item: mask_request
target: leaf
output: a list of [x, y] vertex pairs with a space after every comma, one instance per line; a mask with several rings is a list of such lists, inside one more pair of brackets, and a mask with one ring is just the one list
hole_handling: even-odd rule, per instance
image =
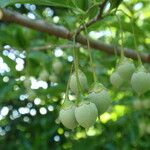
[[5, 44], [13, 46], [18, 47], [18, 44], [15, 38], [12, 38], [13, 34], [12, 36], [13, 33], [8, 32], [13, 30], [3, 30], [1, 27], [0, 34], [0, 44], [3, 45], [7, 45]]
[[42, 62], [45, 63], [43, 62], [48, 63], [50, 61], [50, 57], [46, 54], [42, 52], [38, 51], [31, 51], [28, 57], [31, 59], [32, 59], [38, 62]]
[[111, 9], [118, 8], [121, 3], [123, 0], [110, 0], [111, 6], [110, 10]]
[[23, 4], [28, 3], [32, 4], [41, 5], [53, 6], [58, 7], [71, 8], [73, 7], [72, 2], [69, 0], [61, 1], [63, 0], [1, 0], [0, 3], [0, 7], [4, 7], [18, 3]]
[[7, 94], [11, 91], [12, 91], [13, 85], [14, 87], [15, 81], [13, 80], [12, 79], [9, 83], [5, 84], [1, 87], [0, 88], [0, 98], [1, 100], [4, 99]]
[[4, 61], [8, 66], [11, 70], [11, 72], [8, 72], [12, 74], [10, 75], [16, 76], [17, 75], [15, 67], [16, 66], [16, 62], [8, 57], [9, 56], [2, 55], [2, 57]]
[[86, 0], [76, 0], [75, 3], [77, 7], [85, 11], [86, 10], [88, 9], [88, 1]]
[[94, 7], [93, 5], [89, 11], [88, 11], [87, 15], [88, 15], [90, 19], [95, 17], [98, 12], [99, 6], [98, 5], [94, 5]]
[[29, 43], [27, 37], [26, 39], [27, 35], [25, 32], [24, 30], [23, 32], [23, 28], [19, 28], [16, 30], [15, 39], [17, 40], [19, 47], [24, 48], [22, 49], [26, 49], [27, 48]]

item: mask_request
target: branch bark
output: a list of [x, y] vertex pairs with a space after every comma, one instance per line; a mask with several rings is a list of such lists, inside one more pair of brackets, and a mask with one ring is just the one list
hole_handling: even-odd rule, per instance
[[[1, 16], [0, 20], [12, 23], [20, 24], [21, 25], [35, 30], [43, 32], [62, 38], [70, 40], [72, 40], [72, 38], [74, 34], [70, 32], [65, 28], [64, 27], [52, 24], [45, 23], [44, 21], [38, 20], [33, 20], [26, 17], [16, 12], [5, 9], [0, 9], [0, 12]], [[109, 54], [116, 54], [120, 55], [121, 50], [119, 49], [121, 48], [116, 48], [112, 45], [105, 44], [98, 41], [95, 41], [91, 39], [89, 41], [90, 47], [95, 49], [101, 51], [105, 52]], [[126, 57], [128, 57], [133, 59], [137, 59], [137, 53], [135, 50], [129, 49], [126, 48], [124, 52]], [[79, 35], [76, 36], [76, 42], [80, 43], [81, 44], [87, 46], [87, 41], [86, 37], [83, 36], [79, 34]], [[145, 62], [150, 63], [150, 54], [141, 53], [140, 56], [142, 61]]]

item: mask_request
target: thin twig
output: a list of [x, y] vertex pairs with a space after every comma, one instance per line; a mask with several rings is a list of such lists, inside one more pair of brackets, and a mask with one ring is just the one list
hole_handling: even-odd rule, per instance
[[86, 26], [86, 28], [98, 21], [102, 20], [103, 18], [103, 12], [106, 5], [108, 1], [109, 0], [103, 0], [103, 1], [99, 6], [99, 11], [97, 15], [98, 16], [96, 16], [90, 20], [90, 21], [83, 25], [82, 25], [77, 29], [76, 34], [78, 35], [81, 31], [85, 29]]

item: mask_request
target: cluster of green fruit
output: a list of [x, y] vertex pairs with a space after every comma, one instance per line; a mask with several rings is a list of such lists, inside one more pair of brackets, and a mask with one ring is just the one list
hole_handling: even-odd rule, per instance
[[[83, 95], [80, 99], [76, 99], [74, 102], [69, 100], [70, 99], [65, 99], [65, 100], [64, 104], [59, 113], [59, 119], [62, 124], [67, 128], [69, 129], [73, 129], [77, 127], [79, 123], [79, 125], [87, 129], [95, 123], [97, 117], [106, 111], [109, 107], [111, 102], [111, 98], [109, 93], [107, 89], [101, 84], [99, 83], [95, 83], [89, 91], [87, 95], [84, 97]], [[75, 71], [71, 76], [70, 81], [69, 83], [71, 91], [76, 95], [77, 95], [79, 89], [78, 84], [79, 81], [80, 87], [83, 91], [84, 91], [88, 89], [88, 86], [87, 79], [84, 73], [80, 70], [78, 70], [78, 75]]]
[[[79, 99], [79, 98], [74, 102], [78, 103], [76, 104], [68, 99], [65, 102], [59, 113], [59, 119], [62, 124], [66, 127], [70, 129], [74, 129], [78, 124], [84, 128], [88, 128], [93, 125], [96, 120], [96, 118], [107, 110], [110, 104], [111, 100], [111, 99], [110, 95], [108, 91], [102, 84], [98, 83], [96, 83], [88, 92], [86, 98], [83, 97]], [[134, 66], [133, 60], [129, 59], [130, 58], [122, 57], [115, 70], [110, 77], [110, 81], [114, 87], [118, 88], [128, 81], [131, 82], [131, 85], [134, 91], [139, 95], [143, 94], [148, 91], [150, 90], [150, 73], [148, 73], [142, 64], [136, 69], [135, 64]], [[87, 79], [84, 73], [80, 70], [78, 70], [78, 75], [75, 71], [71, 76], [70, 83], [69, 81], [71, 91], [76, 95], [78, 94], [78, 90], [79, 90], [78, 84], [79, 84], [81, 89], [83, 90], [87, 90], [88, 86], [87, 81]]]
[[135, 110], [139, 110], [148, 109], [150, 108], [150, 100], [148, 99], [144, 100], [135, 100], [133, 103], [133, 107]]
[[[55, 60], [52, 64], [52, 68], [54, 73], [53, 74], [49, 74], [49, 72], [45, 69], [43, 69], [39, 75], [39, 80], [46, 81], [50, 81], [54, 83], [58, 82], [58, 80], [57, 76], [61, 73], [63, 68], [62, 64], [59, 60]], [[29, 76], [27, 75], [25, 78], [24, 83], [23, 81], [24, 87], [25, 87], [27, 91], [29, 101], [30, 100], [34, 100], [36, 96], [36, 94], [31, 88], [31, 81]]]
[[54, 83], [56, 83], [58, 81], [57, 74], [58, 76], [61, 72], [63, 68], [62, 64], [59, 60], [55, 60], [52, 65], [52, 68], [54, 73], [50, 74], [49, 74], [47, 70], [45, 68], [39, 75], [39, 79], [43, 81], [48, 81], [48, 80]]
[[125, 83], [129, 81], [130, 82], [132, 87], [135, 92], [139, 95], [143, 94], [150, 90], [150, 73], [148, 73], [142, 64], [136, 69], [136, 68], [132, 60], [128, 58], [124, 57], [120, 60], [120, 61], [115, 70], [110, 77], [110, 81], [114, 87], [118, 88], [124, 84]]

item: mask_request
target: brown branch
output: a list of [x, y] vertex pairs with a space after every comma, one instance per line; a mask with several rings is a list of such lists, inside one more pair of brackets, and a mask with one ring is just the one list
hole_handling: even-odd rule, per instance
[[[34, 20], [28, 18], [20, 14], [9, 10], [3, 9], [1, 9], [0, 12], [2, 15], [1, 20], [4, 21], [12, 23], [16, 23], [29, 28], [43, 32], [62, 38], [70, 40], [72, 40], [73, 33], [69, 32], [66, 28], [52, 24], [45, 23], [44, 21]], [[109, 54], [115, 54], [115, 50], [114, 46], [102, 43], [98, 41], [90, 40], [89, 39], [90, 47], [96, 49], [100, 51], [103, 51]], [[137, 54], [135, 50], [127, 49], [126, 48], [124, 52], [126, 57], [129, 57], [133, 59], [137, 59]], [[83, 45], [87, 46], [87, 40], [84, 36], [80, 35], [77, 35], [76, 39], [76, 43], [77, 42]], [[150, 63], [150, 54], [141, 53], [140, 56], [142, 61], [145, 62]], [[120, 48], [116, 48], [116, 53], [119, 54], [120, 54]]]
[[102, 17], [104, 9], [108, 1], [109, 0], [103, 0], [103, 1], [99, 6], [99, 11], [97, 15], [98, 16], [96, 16], [90, 20], [90, 21], [85, 24], [80, 26], [77, 30], [76, 33], [77, 35], [83, 30], [96, 22], [102, 20], [103, 19], [103, 15]]

